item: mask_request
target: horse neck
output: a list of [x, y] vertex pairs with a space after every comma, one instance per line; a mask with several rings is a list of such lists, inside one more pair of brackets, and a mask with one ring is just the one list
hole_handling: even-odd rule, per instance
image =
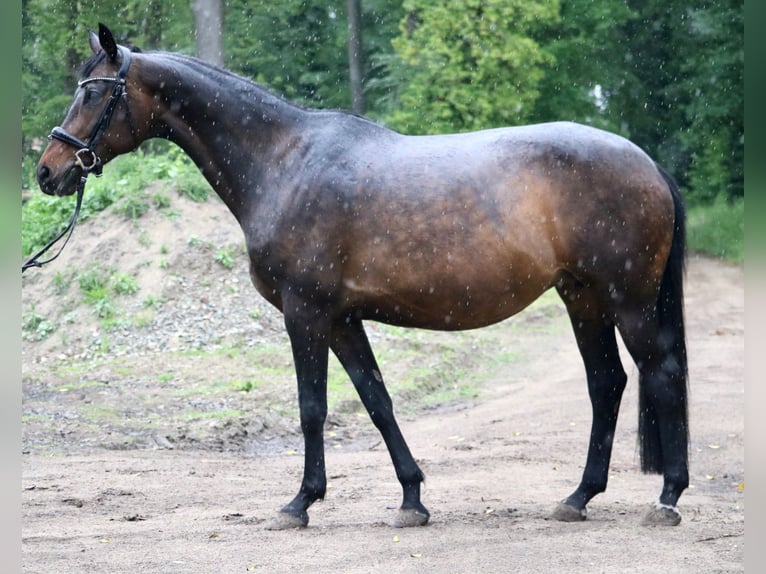
[[158, 108], [151, 121], [153, 130], [148, 137], [163, 137], [179, 145], [191, 158], [237, 219], [245, 213], [256, 195], [249, 192], [256, 186], [272, 160], [282, 149], [293, 145], [300, 132], [294, 128], [304, 119], [306, 111], [272, 94], [262, 87], [250, 81], [192, 58], [173, 54], [162, 54], [148, 60], [144, 76]]

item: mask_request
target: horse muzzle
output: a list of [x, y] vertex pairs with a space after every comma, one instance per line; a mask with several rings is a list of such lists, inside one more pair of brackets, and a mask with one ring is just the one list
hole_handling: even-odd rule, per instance
[[37, 181], [42, 192], [48, 195], [57, 196], [68, 196], [74, 194], [82, 171], [74, 162], [57, 177], [51, 168], [46, 164], [41, 162], [37, 167]]

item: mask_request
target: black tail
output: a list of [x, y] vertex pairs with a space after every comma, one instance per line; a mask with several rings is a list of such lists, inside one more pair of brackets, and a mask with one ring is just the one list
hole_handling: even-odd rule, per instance
[[[685, 428], [688, 443], [688, 370], [683, 307], [683, 283], [686, 256], [685, 241], [685, 210], [679, 188], [673, 178], [658, 165], [658, 169], [670, 189], [674, 204], [675, 225], [670, 252], [661, 284], [657, 304], [660, 333], [666, 349], [670, 352], [670, 356], [675, 359], [673, 383], [680, 386], [679, 392], [682, 402], [681, 414], [682, 420], [677, 421]], [[644, 387], [639, 382], [639, 421], [638, 430], [641, 465], [642, 471], [661, 473], [664, 467], [663, 453], [659, 433], [654, 406]]]

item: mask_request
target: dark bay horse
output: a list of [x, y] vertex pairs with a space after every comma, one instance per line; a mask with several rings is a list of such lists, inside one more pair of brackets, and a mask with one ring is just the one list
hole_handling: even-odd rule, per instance
[[459, 330], [487, 326], [517, 313], [553, 286], [565, 303], [585, 366], [593, 419], [586, 464], [580, 485], [554, 509], [554, 518], [566, 521], [584, 520], [588, 501], [606, 488], [614, 432], [626, 375], [618, 355], [617, 330], [639, 370], [639, 448], [643, 472], [663, 473], [663, 490], [643, 519], [648, 524], [679, 524], [677, 501], [688, 484], [687, 362], [683, 316], [684, 210], [676, 184], [642, 150], [622, 137], [574, 123], [555, 123], [440, 136], [404, 136], [350, 113], [308, 109], [289, 103], [252, 82], [188, 56], [169, 53], [133, 51], [117, 44], [109, 30], [100, 24], [98, 34], [90, 32], [91, 57], [85, 65], [70, 109], [41, 157], [36, 175], [44, 193], [72, 195], [81, 177], [150, 138], [167, 138], [186, 150], [244, 230], [254, 287], [283, 313], [292, 348], [299, 392], [300, 420], [305, 442], [304, 476], [298, 492], [267, 527], [277, 529], [308, 525], [307, 508], [326, 493], [323, 428], [327, 411], [326, 384], [329, 349], [339, 358], [386, 444], [404, 495], [394, 526], [426, 525], [430, 515], [419, 497], [423, 477], [394, 418], [393, 407], [363, 327], [364, 319], [426, 329]]

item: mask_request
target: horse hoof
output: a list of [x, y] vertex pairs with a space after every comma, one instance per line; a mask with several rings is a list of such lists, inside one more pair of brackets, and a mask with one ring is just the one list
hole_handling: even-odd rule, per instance
[[682, 520], [681, 514], [675, 506], [666, 505], [658, 502], [649, 508], [642, 518], [641, 525], [646, 526], [677, 526]]
[[271, 519], [264, 525], [264, 529], [273, 531], [280, 530], [287, 530], [301, 528], [305, 528], [308, 524], [309, 520], [308, 515], [305, 511], [299, 516], [294, 515], [289, 513], [280, 511], [276, 516]]
[[427, 524], [429, 519], [429, 514], [413, 509], [399, 509], [396, 515], [390, 523], [390, 526], [397, 528], [402, 528], [423, 526]]
[[559, 521], [566, 522], [575, 522], [584, 521], [587, 516], [587, 512], [586, 508], [579, 509], [562, 501], [558, 503], [552, 514], [552, 518]]

